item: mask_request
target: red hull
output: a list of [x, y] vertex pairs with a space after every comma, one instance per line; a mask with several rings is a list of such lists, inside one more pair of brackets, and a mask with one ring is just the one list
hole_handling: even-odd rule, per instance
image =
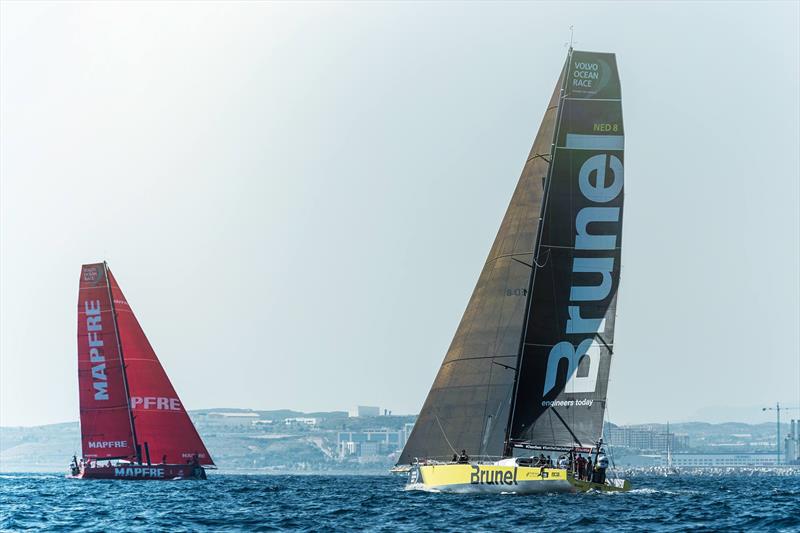
[[70, 476], [79, 479], [115, 479], [138, 480], [171, 480], [194, 479], [206, 479], [205, 470], [200, 466], [195, 466], [188, 464], [168, 464], [148, 465], [127, 464], [114, 466], [100, 466], [92, 468], [83, 467], [76, 475]]

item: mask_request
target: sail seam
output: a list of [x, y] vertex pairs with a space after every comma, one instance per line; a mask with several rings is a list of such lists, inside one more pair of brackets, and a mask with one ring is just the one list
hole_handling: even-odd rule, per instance
[[[576, 250], [578, 249], [574, 246], [551, 245], [542, 243], [541, 247], [552, 248], [561, 249], [572, 250]], [[608, 248], [608, 250], [620, 250], [621, 252], [621, 248], [622, 247], [618, 246], [613, 248]]]
[[603, 99], [591, 98], [591, 99], [580, 97], [574, 97], [564, 96], [564, 100], [578, 101], [593, 102], [621, 102], [621, 98], [617, 99]]
[[452, 359], [448, 361], [447, 360], [443, 362], [443, 365], [463, 361], [489, 359], [516, 357], [516, 353], [511, 355], [497, 355], [477, 356], [463, 357], [456, 359]]
[[484, 266], [488, 265], [500, 259], [507, 258], [514, 258], [514, 256], [523, 256], [532, 255], [532, 252], [517, 252], [519, 253], [504, 254], [500, 255], [490, 258], [488, 258]]

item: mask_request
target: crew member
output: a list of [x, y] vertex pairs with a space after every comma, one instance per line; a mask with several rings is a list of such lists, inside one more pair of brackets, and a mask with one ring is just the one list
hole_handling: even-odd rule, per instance
[[592, 472], [593, 470], [593, 466], [591, 457], [588, 457], [586, 461], [585, 469], [584, 474], [584, 480], [589, 481], [591, 481]]
[[454, 453], [451, 462], [453, 463], [457, 463], [458, 461], [458, 454]]
[[460, 457], [458, 459], [458, 463], [461, 464], [468, 464], [469, 462], [469, 457], [467, 454], [465, 449], [462, 449]]
[[604, 455], [600, 455], [597, 460], [595, 467], [596, 473], [594, 481], [595, 483], [604, 484], [606, 476], [606, 470], [608, 467], [608, 458]]

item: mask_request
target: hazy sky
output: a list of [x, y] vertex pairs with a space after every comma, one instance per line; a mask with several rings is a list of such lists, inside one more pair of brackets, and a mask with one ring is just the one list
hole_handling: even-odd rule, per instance
[[519, 175], [563, 62], [571, 23], [579, 49], [616, 52], [622, 81], [626, 136], [626, 197], [622, 279], [609, 398], [609, 417], [616, 423], [698, 419], [773, 420], [757, 408], [776, 401], [800, 405], [800, 143], [798, 3], [640, 3], [434, 4], [98, 3], [2, 3], [0, 18], [0, 238], [0, 425], [36, 424], [77, 419], [76, 304], [80, 264], [106, 258], [188, 409], [219, 407], [347, 409], [357, 404], [381, 405], [398, 413], [418, 413], [464, 310]]

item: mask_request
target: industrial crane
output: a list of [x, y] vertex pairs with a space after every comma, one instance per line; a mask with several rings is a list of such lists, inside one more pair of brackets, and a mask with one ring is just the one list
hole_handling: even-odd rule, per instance
[[779, 402], [776, 402], [775, 407], [766, 407], [762, 408], [762, 411], [776, 411], [777, 419], [777, 465], [781, 464], [781, 443], [780, 438], [781, 434], [780, 419], [780, 414], [782, 410], [800, 410], [800, 407], [781, 407]]

